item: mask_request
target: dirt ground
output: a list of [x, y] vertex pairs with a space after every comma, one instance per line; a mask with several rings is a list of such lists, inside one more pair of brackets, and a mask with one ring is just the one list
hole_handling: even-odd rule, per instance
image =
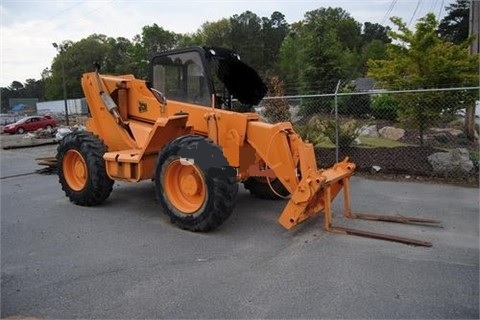
[[[406, 146], [408, 147], [384, 148], [348, 148], [339, 152], [339, 159], [340, 161], [347, 157], [357, 165], [356, 173], [366, 177], [377, 178], [388, 180], [415, 180], [445, 183], [463, 185], [475, 187], [479, 187], [479, 177], [478, 172], [469, 175], [457, 176], [441, 176], [434, 174], [432, 167], [428, 161], [427, 156], [440, 151], [432, 147], [426, 147]], [[335, 149], [320, 148], [316, 150], [317, 160], [321, 167], [330, 167], [335, 163], [336, 159]], [[373, 168], [374, 165], [380, 167], [380, 171], [376, 172]]]

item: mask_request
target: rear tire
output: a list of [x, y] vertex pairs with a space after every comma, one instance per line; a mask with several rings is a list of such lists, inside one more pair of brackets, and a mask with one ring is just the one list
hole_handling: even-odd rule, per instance
[[[159, 152], [155, 176], [155, 182], [157, 198], [164, 210], [164, 213], [168, 215], [173, 223], [184, 229], [191, 231], [209, 231], [221, 225], [231, 214], [236, 204], [236, 198], [238, 191], [238, 184], [236, 180], [236, 171], [229, 165], [220, 148], [210, 140], [198, 135], [187, 135], [173, 140]], [[194, 159], [193, 164], [186, 165], [180, 161], [182, 152], [186, 150], [195, 150], [189, 158]], [[206, 159], [216, 167], [206, 168]]]
[[[249, 191], [251, 195], [257, 197], [257, 198], [273, 200], [282, 199], [282, 197], [288, 197], [290, 194], [288, 190], [286, 189], [278, 178], [272, 179], [270, 180], [270, 184], [275, 191], [273, 191], [266, 180], [268, 178], [254, 177], [249, 177], [244, 183], [244, 187]], [[275, 194], [278, 193], [279, 195]]]
[[106, 147], [102, 141], [96, 136], [89, 132], [82, 131], [70, 133], [61, 140], [57, 149], [57, 154], [56, 158], [57, 162], [59, 181], [67, 197], [74, 203], [81, 206], [94, 206], [100, 204], [106, 200], [112, 191], [114, 181], [107, 176], [103, 155], [106, 151]]

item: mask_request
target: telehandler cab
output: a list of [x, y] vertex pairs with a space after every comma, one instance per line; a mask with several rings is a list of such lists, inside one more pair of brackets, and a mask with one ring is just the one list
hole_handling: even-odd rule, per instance
[[262, 122], [258, 114], [248, 111], [262, 100], [268, 90], [256, 72], [240, 60], [239, 56], [230, 50], [216, 47], [196, 47], [161, 53], [153, 57], [149, 66], [149, 81], [140, 80], [131, 75], [112, 76], [100, 74], [98, 65], [96, 72], [84, 73], [81, 82], [90, 114], [85, 131], [73, 132], [62, 139], [58, 147], [56, 159], [60, 184], [66, 195], [73, 203], [83, 206], [93, 206], [104, 202], [112, 191], [114, 180], [133, 182], [149, 179], [154, 180], [157, 198], [165, 214], [181, 228], [193, 231], [208, 231], [222, 224], [231, 214], [235, 206], [239, 183], [243, 183], [250, 193], [261, 198], [289, 198], [288, 203], [279, 218], [280, 225], [288, 229], [323, 211], [325, 230], [372, 237], [431, 247], [429, 242], [331, 226], [331, 203], [342, 189], [344, 193], [345, 215], [349, 218], [359, 218], [400, 222], [437, 223], [432, 220], [401, 217], [390, 217], [354, 214], [350, 210], [349, 182], [356, 165], [346, 159], [327, 169], [318, 169], [312, 144], [304, 142], [288, 122], [270, 124]]

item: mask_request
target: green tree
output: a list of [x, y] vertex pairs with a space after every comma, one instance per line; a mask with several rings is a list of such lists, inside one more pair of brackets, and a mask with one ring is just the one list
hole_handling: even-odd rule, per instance
[[386, 27], [376, 23], [365, 22], [363, 27], [362, 34], [362, 45], [358, 67], [361, 75], [365, 74], [367, 70], [367, 61], [371, 59], [377, 60], [378, 59], [382, 59], [386, 57], [386, 44], [390, 43], [391, 39], [388, 35], [389, 30], [390, 32], [390, 27]]
[[180, 35], [164, 29], [156, 24], [149, 26], [143, 26], [141, 35], [136, 35], [133, 40], [132, 56], [137, 77], [142, 78], [146, 78], [148, 73], [148, 62], [152, 56], [160, 52], [176, 48], [181, 37]]
[[13, 81], [10, 86], [10, 89], [14, 91], [19, 91], [23, 89], [24, 89], [24, 87], [23, 83], [22, 83], [18, 81]]
[[[448, 41], [458, 44], [464, 43], [466, 41], [473, 41], [473, 39], [469, 39], [469, 28], [470, 8], [471, 3], [467, 0], [457, 0], [456, 2], [446, 7], [447, 14], [440, 23], [438, 30], [442, 38]], [[465, 118], [465, 122], [464, 126], [466, 135], [472, 140], [475, 138], [475, 106], [472, 104], [466, 106]]]
[[285, 19], [285, 16], [281, 13], [275, 10], [269, 18], [265, 17], [262, 18], [262, 32], [261, 34], [263, 46], [263, 68], [265, 73], [269, 73], [278, 74], [278, 63], [277, 63], [280, 52], [280, 48], [284, 39], [289, 31], [289, 26]]
[[229, 19], [225, 18], [214, 22], [205, 22], [197, 33], [196, 37], [198, 45], [208, 45], [224, 47], [231, 47], [231, 24]]
[[298, 38], [298, 32], [301, 27], [300, 23], [296, 23], [291, 26], [291, 32], [284, 38], [279, 51], [279, 56], [277, 64], [285, 84], [285, 94], [292, 95], [300, 93], [298, 83], [300, 78], [301, 62], [301, 49], [298, 45], [300, 41]]
[[370, 43], [371, 41], [378, 40], [384, 43], [390, 43], [392, 39], [388, 36], [388, 32], [391, 30], [387, 25], [387, 27], [380, 25], [382, 24], [375, 23], [365, 22], [363, 28], [362, 37], [362, 41], [365, 45], [366, 44]]
[[[466, 44], [455, 45], [440, 38], [437, 32], [438, 23], [433, 13], [429, 13], [417, 23], [415, 31], [411, 31], [401, 19], [395, 17], [391, 19], [399, 31], [389, 33], [395, 42], [387, 46], [387, 58], [382, 60], [369, 60], [368, 65], [369, 69], [368, 74], [376, 79], [386, 88], [396, 90], [426, 88], [441, 88], [453, 86], [469, 86], [478, 84], [478, 56], [469, 56]], [[463, 107], [459, 100], [464, 102], [473, 100], [474, 96], [465, 96], [461, 99], [453, 99], [450, 93], [424, 93], [420, 95], [416, 94], [404, 95], [399, 103], [399, 117], [408, 125], [418, 128], [423, 144], [423, 134], [429, 125], [440, 119], [443, 113], [452, 113], [456, 110]], [[446, 105], [445, 101], [451, 102]]]
[[[46, 97], [50, 100], [56, 100], [63, 99], [63, 76], [62, 63], [65, 74], [65, 79], [67, 95], [68, 99], [80, 98], [84, 96], [80, 83], [82, 74], [94, 70], [93, 63], [97, 62], [102, 66], [106, 66], [106, 57], [110, 47], [108, 43], [108, 38], [104, 35], [94, 34], [77, 42], [65, 41], [61, 46], [61, 50], [54, 59], [51, 69], [51, 76], [46, 79]], [[116, 70], [106, 70], [102, 67], [102, 72], [109, 73]]]
[[[298, 83], [302, 93], [332, 92], [338, 79], [348, 80], [353, 79], [358, 75], [358, 52], [361, 45], [361, 25], [344, 10], [340, 8], [321, 8], [305, 13], [305, 19], [296, 24], [291, 33], [285, 40], [281, 47], [280, 62], [282, 73], [289, 83]], [[293, 57], [293, 65], [289, 64]]]
[[24, 83], [17, 81], [13, 81], [9, 87], [2, 87], [0, 92], [1, 98], [1, 113], [8, 113], [10, 110], [9, 100], [13, 98], [36, 98], [40, 101], [45, 100], [44, 93], [44, 80], [27, 79]]
[[135, 63], [133, 60], [133, 45], [130, 40], [123, 37], [119, 37], [117, 38], [110, 38], [106, 39], [106, 44], [108, 45], [108, 49], [106, 53], [103, 62], [102, 69], [110, 73], [115, 74], [119, 74], [134, 73], [135, 67]]
[[254, 13], [250, 11], [246, 11], [239, 15], [234, 15], [230, 18], [231, 32], [230, 36], [232, 48], [238, 53], [243, 61], [250, 65], [255, 69], [260, 72], [264, 71], [263, 64], [263, 46], [261, 37], [262, 27], [262, 20]]
[[459, 44], [467, 40], [469, 33], [469, 18], [470, 0], [457, 0], [456, 2], [446, 7], [447, 15], [443, 18], [438, 27], [438, 31], [443, 39], [447, 41]]

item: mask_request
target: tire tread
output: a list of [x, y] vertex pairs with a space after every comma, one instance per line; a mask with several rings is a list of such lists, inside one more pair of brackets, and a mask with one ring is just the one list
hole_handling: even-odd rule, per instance
[[[71, 202], [81, 206], [95, 206], [104, 202], [112, 192], [114, 181], [107, 175], [105, 163], [103, 156], [107, 149], [104, 143], [98, 136], [86, 131], [78, 131], [69, 134], [62, 139], [59, 144], [56, 157], [58, 166], [57, 172], [62, 189]], [[86, 187], [80, 191], [76, 191], [70, 188], [63, 173], [63, 156], [69, 149], [75, 149], [81, 153], [86, 163], [88, 172], [88, 179]]]

